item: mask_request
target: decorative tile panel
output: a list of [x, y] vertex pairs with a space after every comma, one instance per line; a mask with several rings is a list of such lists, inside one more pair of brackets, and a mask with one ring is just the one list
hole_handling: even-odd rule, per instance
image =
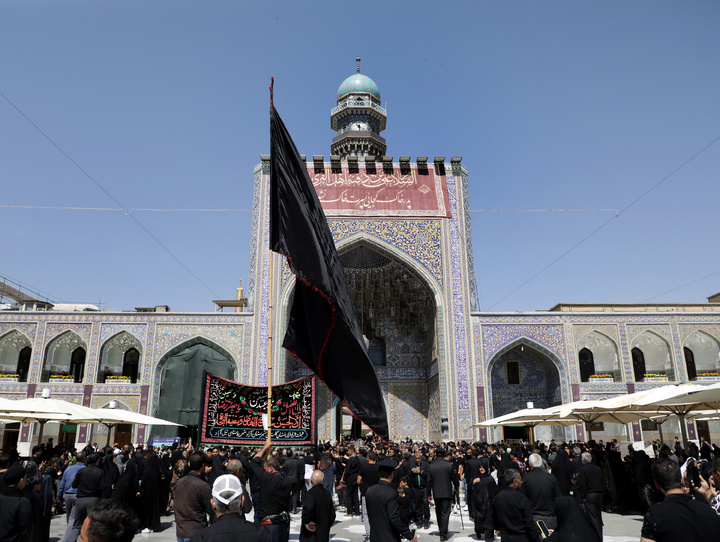
[[349, 237], [361, 233], [380, 239], [388, 243], [407, 254], [429, 271], [439, 283], [443, 283], [441, 264], [440, 220], [355, 220], [333, 219], [328, 221], [330, 229], [336, 244]]

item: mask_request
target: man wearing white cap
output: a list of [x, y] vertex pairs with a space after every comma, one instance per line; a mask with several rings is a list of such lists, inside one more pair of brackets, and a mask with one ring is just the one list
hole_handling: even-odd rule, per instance
[[218, 477], [212, 487], [211, 505], [218, 518], [213, 524], [199, 531], [192, 536], [191, 542], [270, 542], [271, 538], [267, 531], [245, 520], [241, 513], [245, 496], [240, 480], [234, 475], [226, 474]]

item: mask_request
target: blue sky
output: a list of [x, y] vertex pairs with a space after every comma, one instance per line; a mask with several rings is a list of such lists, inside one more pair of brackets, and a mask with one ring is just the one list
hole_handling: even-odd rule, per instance
[[[253, 168], [269, 150], [268, 83], [274, 75], [277, 106], [301, 153], [328, 155], [333, 132], [328, 119], [338, 85], [355, 71], [355, 56], [362, 56], [362, 72], [376, 81], [388, 110], [388, 155], [462, 157], [469, 174], [475, 266], [483, 311], [545, 310], [559, 302], [700, 302], [720, 290], [720, 253], [717, 249], [720, 212], [720, 140], [661, 182], [720, 135], [720, 3], [709, 2], [358, 2], [4, 1], [0, 9], [0, 147], [0, 274], [42, 291], [55, 301], [98, 303], [120, 310], [165, 303], [177, 311], [211, 311], [213, 298], [232, 298], [239, 279], [247, 283], [251, 212], [132, 212], [198, 279], [194, 277], [122, 211], [11, 208], [6, 206], [119, 207], [89, 176], [126, 208], [251, 209]], [[535, 275], [615, 215], [611, 212], [512, 212], [517, 209], [622, 209], [659, 183], [635, 205], [527, 283]], [[713, 273], [718, 273], [663, 295], [659, 295]]]

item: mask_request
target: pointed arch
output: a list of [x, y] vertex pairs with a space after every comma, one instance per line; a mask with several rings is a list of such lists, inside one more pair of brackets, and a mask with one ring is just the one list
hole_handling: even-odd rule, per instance
[[393, 245], [377, 237], [371, 235], [366, 232], [359, 232], [342, 240], [336, 244], [338, 254], [342, 254], [362, 245], [365, 245], [390, 258], [398, 261], [408, 268], [414, 273], [422, 278], [433, 294], [435, 304], [439, 312], [442, 306], [443, 297], [442, 292], [442, 287], [437, 278], [424, 266], [414, 258], [404, 251]]
[[[108, 377], [113, 376], [131, 376], [131, 382], [136, 384], [138, 376], [138, 369], [143, 350], [143, 346], [140, 340], [133, 334], [125, 330], [121, 330], [110, 337], [103, 343], [100, 349], [99, 362], [97, 365], [97, 373], [94, 380], [99, 383], [107, 382]], [[125, 375], [125, 357], [130, 350], [137, 352], [136, 368], [133, 374]]]
[[[199, 420], [202, 373], [206, 370], [221, 377], [236, 381], [239, 370], [237, 362], [227, 350], [212, 340], [202, 336], [195, 336], [180, 343], [166, 351], [154, 366], [152, 414], [196, 429]], [[152, 427], [152, 437], [164, 437], [173, 435], [180, 431], [181, 436], [195, 436], [190, 433], [182, 434], [185, 430], [172, 427]]]
[[645, 374], [663, 374], [667, 376], [669, 380], [675, 380], [675, 371], [673, 363], [672, 352], [669, 342], [663, 337], [651, 330], [645, 329], [634, 338], [630, 343], [636, 380], [639, 378], [640, 372], [644, 365]]
[[716, 373], [720, 372], [720, 346], [717, 339], [710, 334], [702, 330], [696, 330], [685, 338], [683, 345], [683, 349], [687, 372], [689, 380], [693, 380], [699, 375], [706, 373]]
[[[448, 335], [443, 287], [439, 280], [423, 265], [404, 251], [366, 232], [360, 232], [336, 243], [336, 247], [348, 279], [350, 292], [358, 314], [358, 319], [370, 347], [371, 362], [378, 366], [377, 372], [380, 379], [401, 367], [407, 367], [422, 373], [418, 378], [426, 383], [438, 374], [430, 369], [437, 364], [441, 388], [453, 380], [451, 370], [447, 366], [444, 342]], [[281, 286], [277, 302], [278, 309], [271, 324], [273, 329], [286, 329], [290, 313], [295, 282], [290, 274]], [[281, 360], [281, 365], [275, 375], [297, 378], [299, 374], [294, 373], [295, 358], [290, 354], [284, 354], [281, 349], [282, 337], [273, 343], [273, 359]], [[440, 407], [439, 418], [448, 418], [447, 408], [449, 393], [439, 393]], [[367, 298], [366, 280], [375, 283], [374, 298]], [[394, 278], [399, 279], [398, 294], [393, 298], [387, 292], [393, 290], [392, 282]], [[365, 255], [353, 253], [365, 248]], [[427, 418], [429, 412], [422, 412], [423, 417]], [[359, 297], [364, 289], [364, 301]], [[361, 278], [366, 269], [368, 277]], [[403, 315], [397, 312], [402, 305]]]
[[78, 334], [71, 330], [66, 330], [52, 339], [46, 346], [41, 377], [41, 382], [48, 382], [50, 375], [56, 374], [73, 375], [75, 378], [75, 382], [82, 382], [84, 375], [85, 362], [87, 351], [87, 346], [85, 342]]
[[[489, 399], [486, 403], [489, 411], [488, 419], [504, 413], [495, 413], [495, 407], [493, 403], [493, 395], [500, 390], [494, 390], [493, 381], [493, 371], [496, 364], [508, 354], [518, 348], [522, 349], [526, 347], [535, 352], [547, 358], [558, 375], [558, 383], [560, 388], [559, 398], [560, 402], [569, 402], [570, 396], [570, 392], [566, 367], [556, 354], [539, 343], [525, 336], [521, 336], [508, 343], [497, 351], [491, 358], [486, 367], [486, 392]], [[520, 386], [525, 386], [521, 377]], [[519, 408], [526, 408], [523, 403]]]
[[[576, 349], [580, 366], [581, 382], [589, 382], [589, 376], [586, 372], [590, 366], [588, 360], [587, 352], [584, 356], [580, 355], [583, 350], [587, 350], [590, 354], [592, 359], [592, 370], [594, 374], [612, 374], [614, 381], [622, 381], [622, 372], [620, 360], [618, 344], [613, 338], [599, 330], [595, 329], [591, 329], [578, 337], [575, 344]], [[585, 364], [585, 373], [583, 373], [583, 361]]]
[[7, 374], [17, 374], [20, 382], [26, 382], [29, 372], [32, 349], [32, 343], [26, 335], [17, 330], [11, 330], [0, 337], [0, 373]]

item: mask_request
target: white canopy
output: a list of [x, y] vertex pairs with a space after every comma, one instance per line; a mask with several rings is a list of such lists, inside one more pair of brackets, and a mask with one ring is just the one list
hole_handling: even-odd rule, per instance
[[[53, 421], [77, 423], [98, 423], [105, 424], [109, 428], [121, 423], [129, 424], [160, 425], [181, 425], [169, 421], [119, 409], [93, 409], [58, 399], [38, 397], [20, 400], [0, 399], [0, 418], [7, 421], [36, 422], [40, 423], [39, 439], [41, 439], [45, 423]], [[108, 442], [110, 436], [108, 431]]]

